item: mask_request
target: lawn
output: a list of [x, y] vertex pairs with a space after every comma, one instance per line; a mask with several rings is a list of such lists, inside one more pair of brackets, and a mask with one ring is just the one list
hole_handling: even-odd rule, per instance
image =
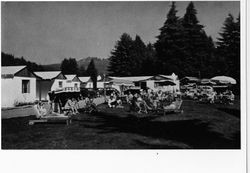
[[29, 127], [28, 121], [35, 118], [32, 116], [6, 119], [2, 119], [2, 149], [240, 149], [240, 107], [238, 101], [233, 106], [202, 104], [192, 101], [184, 100], [182, 107], [185, 113], [179, 114], [167, 114], [167, 116], [151, 114], [140, 114], [128, 112], [128, 108], [120, 109], [113, 109], [109, 108], [105, 105], [99, 105], [99, 112], [92, 115], [82, 114], [74, 117], [71, 125], [67, 126], [64, 124], [37, 124]]

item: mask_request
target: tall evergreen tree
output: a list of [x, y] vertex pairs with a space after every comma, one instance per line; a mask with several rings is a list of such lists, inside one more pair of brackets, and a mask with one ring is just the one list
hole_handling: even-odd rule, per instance
[[141, 72], [142, 75], [156, 75], [158, 73], [156, 61], [156, 53], [154, 48], [152, 44], [150, 43], [146, 46], [145, 57], [142, 63]]
[[87, 68], [86, 72], [90, 77], [93, 83], [93, 89], [97, 89], [97, 77], [98, 73], [96, 68], [95, 65], [94, 61], [92, 58]]
[[147, 54], [146, 46], [140, 37], [141, 36], [136, 35], [134, 42], [133, 40], [133, 45], [131, 51], [131, 68], [132, 72], [131, 70], [132, 75], [136, 76], [140, 75], [144, 75], [142, 70], [143, 66], [142, 65], [145, 60], [146, 62], [146, 52]]
[[76, 59], [72, 58], [67, 59], [65, 58], [61, 63], [61, 70], [63, 74], [77, 74], [78, 72], [78, 67]]
[[203, 29], [203, 27], [199, 22], [196, 16], [197, 12], [194, 6], [193, 2], [190, 2], [186, 9], [186, 12], [182, 20], [182, 25], [184, 29], [184, 33], [183, 37], [184, 39], [184, 45], [183, 50], [185, 54], [185, 58], [184, 60], [185, 66], [184, 68], [187, 75], [203, 77], [207, 77], [209, 75], [207, 72], [207, 64], [210, 60], [207, 59], [211, 59], [211, 55], [209, 50], [208, 47], [210, 41], [205, 32]]
[[184, 56], [183, 55], [182, 46], [183, 48], [183, 43], [182, 35], [183, 29], [179, 19], [180, 18], [176, 16], [177, 11], [176, 9], [175, 2], [172, 2], [171, 8], [170, 9], [167, 15], [167, 18], [162, 28], [160, 28], [160, 35], [157, 37], [158, 39], [155, 44], [156, 55], [158, 59], [157, 65], [158, 73], [167, 74], [174, 72], [176, 73], [180, 73], [182, 69], [180, 65], [182, 64], [181, 62]]
[[222, 32], [218, 34], [220, 34], [220, 38], [218, 38], [218, 43], [217, 41], [218, 46], [217, 49], [218, 55], [224, 62], [225, 71], [225, 75], [228, 75], [235, 78], [239, 84], [240, 80], [240, 17], [237, 18], [235, 23], [234, 17], [230, 14], [229, 14], [224, 23], [224, 25], [222, 28]]
[[85, 76], [86, 75], [86, 71], [84, 65], [81, 65], [78, 70], [78, 76]]
[[124, 33], [120, 38], [120, 40], [116, 43], [115, 48], [111, 53], [111, 57], [109, 59], [109, 65], [108, 67], [109, 75], [114, 76], [131, 76], [132, 74], [133, 60], [131, 56], [132, 52], [131, 52], [133, 45], [133, 41], [131, 37], [126, 33]]

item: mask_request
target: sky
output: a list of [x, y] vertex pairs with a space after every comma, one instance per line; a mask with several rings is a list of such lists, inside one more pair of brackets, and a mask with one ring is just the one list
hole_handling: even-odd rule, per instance
[[[145, 43], [154, 43], [161, 27], [166, 19], [166, 16], [170, 8], [171, 2], [167, 1], [153, 2], [2, 2], [1, 27], [1, 46], [2, 52], [13, 54], [16, 57], [23, 57], [27, 60], [42, 64], [60, 63], [65, 58], [74, 58], [78, 59], [89, 57], [108, 58], [116, 43], [122, 34], [126, 32], [134, 38], [136, 34], [140, 36]], [[239, 1], [219, 1], [195, 2], [194, 0], [194, 5], [197, 11], [197, 18], [204, 27], [207, 35], [211, 35], [214, 40], [219, 37], [218, 33], [220, 32], [226, 17], [231, 13], [236, 19], [240, 11], [240, 5]], [[176, 2], [177, 16], [182, 17], [185, 13], [189, 1], [183, 2]]]

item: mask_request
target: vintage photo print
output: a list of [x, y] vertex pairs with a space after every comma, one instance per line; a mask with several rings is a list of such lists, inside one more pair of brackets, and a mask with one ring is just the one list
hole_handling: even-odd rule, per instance
[[[207, 154], [207, 158], [212, 158], [215, 151], [228, 150], [239, 154], [236, 158], [243, 157], [246, 144], [246, 68], [246, 40], [242, 36], [246, 31], [245, 1], [61, 1], [27, 1], [1, 1], [1, 147], [2, 151], [13, 150], [64, 150], [75, 150], [87, 155], [89, 150], [106, 153], [110, 149], [112, 154], [120, 150], [125, 150], [125, 156], [138, 151], [137, 157], [161, 157], [174, 162], [177, 155], [184, 158], [192, 155], [194, 160], [204, 157], [203, 152]], [[176, 156], [165, 158], [174, 149]], [[214, 162], [219, 170], [225, 167]], [[227, 156], [222, 153], [218, 158]], [[244, 164], [234, 162], [238, 166]]]

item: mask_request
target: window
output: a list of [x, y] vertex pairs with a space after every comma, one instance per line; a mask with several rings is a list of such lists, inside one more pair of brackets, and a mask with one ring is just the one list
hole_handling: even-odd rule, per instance
[[30, 93], [30, 80], [22, 80], [22, 93]]
[[78, 84], [76, 82], [74, 85], [75, 88], [78, 88]]
[[62, 89], [63, 85], [62, 81], [59, 81], [58, 83], [60, 89], [61, 87]]

